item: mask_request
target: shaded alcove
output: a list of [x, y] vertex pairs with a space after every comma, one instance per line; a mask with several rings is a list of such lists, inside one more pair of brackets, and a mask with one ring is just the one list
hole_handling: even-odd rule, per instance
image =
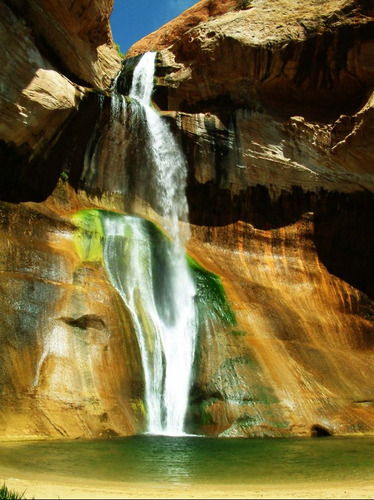
[[72, 186], [77, 188], [83, 167], [86, 150], [100, 112], [100, 100], [104, 97], [90, 91], [81, 102], [78, 110], [74, 112], [56, 132], [54, 138], [45, 149], [37, 152], [32, 151], [27, 145], [18, 148], [11, 144], [0, 141], [0, 162], [2, 166], [2, 181], [0, 187], [0, 200], [16, 203], [28, 201], [41, 202], [51, 195], [56, 186], [63, 171], [66, 173]]
[[311, 437], [327, 437], [332, 436], [332, 433], [325, 427], [319, 424], [313, 424], [311, 428]]
[[[313, 241], [320, 260], [331, 273], [344, 280], [367, 295], [370, 299], [374, 299], [374, 262], [372, 258], [374, 251], [374, 194], [368, 191], [357, 191], [349, 193], [333, 192], [323, 189], [313, 192], [304, 190], [298, 186], [293, 186], [290, 191], [282, 190], [276, 198], [271, 196], [270, 187], [259, 185], [248, 187], [237, 194], [232, 194], [229, 189], [222, 189], [214, 182], [199, 184], [194, 180], [188, 185], [187, 192], [190, 209], [190, 223], [198, 225], [212, 227], [223, 226], [242, 221], [253, 225], [256, 229], [269, 230], [284, 227], [297, 221], [307, 212], [313, 213], [314, 229]], [[369, 320], [374, 318], [371, 306], [365, 313]]]

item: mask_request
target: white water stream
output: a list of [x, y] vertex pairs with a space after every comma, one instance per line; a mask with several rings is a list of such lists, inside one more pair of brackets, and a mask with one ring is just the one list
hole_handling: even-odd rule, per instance
[[[139, 344], [144, 370], [145, 392], [148, 420], [148, 432], [152, 434], [182, 435], [188, 399], [197, 328], [194, 303], [195, 287], [189, 271], [185, 255], [186, 234], [181, 234], [178, 221], [188, 221], [188, 207], [185, 192], [187, 170], [185, 159], [166, 122], [151, 106], [151, 97], [153, 89], [155, 53], [146, 53], [140, 60], [134, 71], [130, 96], [137, 107], [143, 110], [141, 114], [148, 137], [148, 150], [149, 165], [139, 165], [138, 168], [155, 168], [157, 172], [150, 173], [149, 179], [155, 179], [154, 191], [158, 208], [163, 221], [163, 228], [172, 240], [173, 245], [165, 245], [168, 249], [162, 263], [163, 269], [155, 269], [154, 251], [146, 223], [138, 217], [107, 217], [103, 223], [106, 236], [104, 254], [107, 270], [113, 286], [117, 289], [131, 314]], [[155, 271], [164, 275], [162, 280], [154, 278]]]

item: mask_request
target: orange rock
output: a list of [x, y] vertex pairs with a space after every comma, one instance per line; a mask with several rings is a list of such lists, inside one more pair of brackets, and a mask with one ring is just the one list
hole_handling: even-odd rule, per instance
[[148, 35], [133, 45], [126, 54], [127, 57], [132, 57], [148, 51], [159, 51], [170, 46], [190, 29], [208, 20], [212, 17], [221, 15], [234, 8], [237, 4], [236, 0], [221, 0], [217, 2], [214, 0], [201, 0], [193, 6], [185, 11], [179, 16], [154, 32]]

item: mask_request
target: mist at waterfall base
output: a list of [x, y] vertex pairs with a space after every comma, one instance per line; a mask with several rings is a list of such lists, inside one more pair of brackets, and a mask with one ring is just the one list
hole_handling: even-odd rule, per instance
[[308, 438], [256, 439], [217, 439], [213, 438], [150, 436], [142, 436], [89, 441], [19, 442], [0, 443], [0, 451], [3, 466], [22, 471], [22, 475], [31, 474], [33, 478], [42, 477], [44, 482], [49, 476], [114, 482], [126, 490], [126, 483], [180, 484], [187, 485], [211, 484], [218, 488], [220, 484], [244, 485], [311, 484], [316, 482], [327, 485], [336, 482], [343, 486], [345, 480], [367, 482], [374, 479], [374, 438], [339, 438], [333, 437], [312, 439]]

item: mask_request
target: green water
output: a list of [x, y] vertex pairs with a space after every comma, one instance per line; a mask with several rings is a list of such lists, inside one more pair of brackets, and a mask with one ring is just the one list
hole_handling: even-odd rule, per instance
[[192, 437], [138, 436], [127, 438], [117, 438], [112, 440], [5, 443], [0, 443], [1, 465], [15, 467], [23, 473], [47, 474], [120, 482], [148, 482], [168, 484], [252, 484], [256, 485], [305, 482], [322, 482], [352, 480], [374, 481], [374, 438], [336, 438], [298, 439], [219, 439]]

